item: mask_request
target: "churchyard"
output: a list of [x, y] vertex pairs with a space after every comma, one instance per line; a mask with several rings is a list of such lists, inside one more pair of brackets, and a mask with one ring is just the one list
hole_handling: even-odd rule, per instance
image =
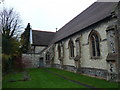
[[3, 77], [3, 81], [2, 88], [118, 88], [118, 83], [108, 81], [100, 79], [94, 77], [90, 77], [83, 75], [67, 71], [63, 70], [61, 70], [54, 68], [37, 68], [35, 69], [30, 69], [28, 70], [29, 78], [28, 80], [23, 80], [24, 76], [23, 72], [19, 72], [13, 73], [8, 74]]

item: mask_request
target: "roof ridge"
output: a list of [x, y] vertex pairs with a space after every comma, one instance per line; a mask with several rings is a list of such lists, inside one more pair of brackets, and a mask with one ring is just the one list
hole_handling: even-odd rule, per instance
[[49, 31], [37, 30], [32, 29], [32, 31], [44, 32], [52, 33], [56, 33], [57, 32]]

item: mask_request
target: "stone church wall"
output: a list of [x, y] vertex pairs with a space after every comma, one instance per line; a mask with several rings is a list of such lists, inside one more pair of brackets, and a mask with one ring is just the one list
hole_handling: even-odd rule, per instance
[[22, 54], [22, 58], [25, 59], [26, 59], [30, 60], [32, 64], [31, 67], [31, 68], [35, 68], [39, 67], [40, 61], [39, 63], [40, 58], [43, 58], [44, 57], [43, 52], [41, 55], [40, 52], [46, 47], [44, 46], [32, 46], [31, 48], [34, 50], [32, 52], [28, 54], [29, 53]]
[[[69, 52], [68, 43], [71, 37], [72, 41], [73, 39], [74, 45], [74, 52], [76, 57], [76, 46], [75, 42], [76, 38], [80, 37], [81, 36], [80, 40], [81, 42], [81, 57], [80, 62], [81, 60], [80, 66], [81, 64], [81, 69], [79, 70], [78, 68], [78, 72], [80, 73], [87, 74], [87, 75], [99, 77], [104, 78], [106, 79], [107, 77], [107, 65], [106, 58], [108, 54], [108, 50], [107, 41], [106, 31], [107, 27], [115, 23], [113, 22], [116, 22], [116, 19], [110, 19], [112, 20], [107, 20], [103, 22], [101, 22], [97, 24], [94, 26], [88, 28], [82, 32], [80, 32], [75, 35], [68, 38], [62, 41], [63, 42], [64, 50], [63, 67], [63, 69], [75, 72], [76, 71], [74, 58], [70, 58], [69, 56]], [[97, 31], [100, 35], [101, 40], [100, 41], [100, 53], [101, 55], [99, 59], [91, 59], [90, 52], [89, 39], [89, 35], [92, 30], [93, 30]], [[58, 52], [57, 48], [58, 44], [56, 44], [55, 51], [54, 64], [55, 64], [54, 66], [60, 67], [60, 62], [58, 58]]]
[[30, 60], [30, 61], [32, 64], [30, 68], [35, 68], [39, 67], [39, 61], [40, 55], [38, 54], [22, 54], [22, 58], [25, 59]]
[[39, 53], [45, 48], [47, 47], [45, 46], [31, 46], [32, 52], [33, 53]]
[[35, 49], [35, 53], [39, 53], [46, 47], [44, 46], [36, 46]]
[[58, 49], [57, 51], [58, 44], [56, 44], [55, 47], [55, 54], [54, 61], [54, 65], [55, 63], [57, 67], [57, 64], [60, 64], [60, 61], [58, 59]]

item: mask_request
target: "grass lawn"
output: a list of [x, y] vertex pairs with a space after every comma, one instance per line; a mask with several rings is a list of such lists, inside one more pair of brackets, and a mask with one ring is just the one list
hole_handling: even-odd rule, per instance
[[54, 68], [47, 68], [47, 70], [51, 71], [66, 77], [70, 79], [78, 81], [83, 83], [89, 85], [93, 86], [97, 88], [118, 88], [118, 83], [113, 82], [109, 82], [105, 80], [100, 79], [92, 77], [90, 77], [83, 75], [77, 74], [72, 72], [64, 71], [66, 70], [61, 70]]
[[11, 82], [7, 82], [12, 79], [17, 80], [23, 79], [21, 78], [23, 77], [21, 73], [15, 74], [9, 74], [3, 77], [2, 88], [86, 88], [84, 87], [74, 83], [67, 80], [64, 80], [64, 79], [50, 73], [43, 71], [45, 70], [39, 69], [30, 69], [30, 72], [29, 73], [31, 77], [31, 80], [29, 81], [23, 81]]

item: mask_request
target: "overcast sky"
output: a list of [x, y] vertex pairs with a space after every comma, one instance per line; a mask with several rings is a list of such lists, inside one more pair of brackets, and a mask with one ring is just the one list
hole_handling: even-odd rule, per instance
[[97, 0], [5, 0], [4, 5], [9, 8], [12, 7], [21, 15], [21, 18], [23, 22], [24, 28], [27, 26], [27, 23], [30, 23], [32, 27], [32, 29], [38, 30], [49, 31], [56, 31], [56, 28], [60, 29], [63, 26], [72, 19], [89, 6]]

